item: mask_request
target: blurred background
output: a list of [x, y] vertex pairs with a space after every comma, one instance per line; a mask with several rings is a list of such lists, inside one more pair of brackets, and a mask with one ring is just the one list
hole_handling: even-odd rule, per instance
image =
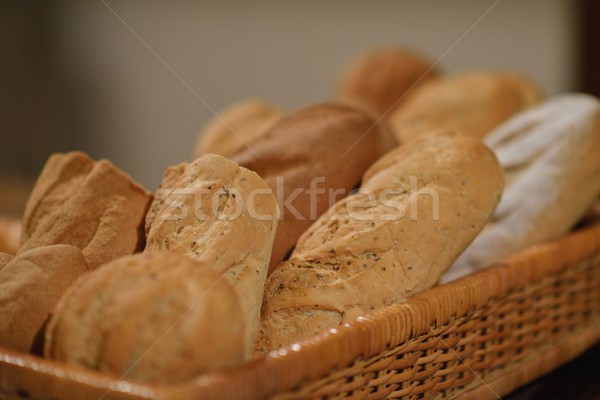
[[166, 167], [190, 159], [198, 131], [218, 110], [240, 99], [260, 97], [289, 110], [331, 97], [341, 70], [357, 55], [379, 46], [400, 45], [411, 47], [440, 62], [438, 68], [449, 73], [472, 69], [510, 69], [528, 74], [550, 94], [578, 89], [599, 95], [599, 30], [594, 25], [600, 14], [599, 2], [591, 0], [463, 0], [395, 1], [367, 2], [334, 0], [326, 2], [280, 2], [272, 0], [223, 2], [185, 1], [20, 1], [2, 0], [0, 7], [0, 119], [0, 214], [20, 214], [33, 181], [51, 152], [81, 149], [95, 158], [108, 158], [151, 191], [156, 188]]

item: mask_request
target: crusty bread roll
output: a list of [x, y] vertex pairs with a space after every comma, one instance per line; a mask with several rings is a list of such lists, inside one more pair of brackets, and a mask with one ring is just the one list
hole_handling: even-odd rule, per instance
[[368, 172], [359, 192], [340, 201], [319, 219], [302, 235], [291, 258], [272, 273], [267, 282], [262, 312], [261, 331], [255, 347], [257, 354], [309, 337], [365, 314], [373, 310], [399, 301], [435, 285], [440, 277], [474, 238], [490, 217], [500, 197], [502, 188], [502, 173], [493, 153], [476, 138], [452, 133], [439, 133], [425, 136], [388, 153], [380, 162], [389, 167], [382, 169], [375, 163], [376, 174]]
[[4, 217], [0, 216], [0, 252], [4, 252], [13, 255], [17, 253], [20, 244], [21, 228], [21, 222], [19, 219], [11, 217]]
[[127, 379], [156, 383], [177, 383], [203, 373], [239, 365], [244, 361], [243, 308], [235, 291], [220, 274], [207, 265], [175, 253], [158, 252], [123, 257], [106, 264], [85, 276], [74, 285], [60, 301], [46, 331], [45, 355], [50, 358], [114, 374]]
[[194, 154], [196, 158], [209, 153], [218, 154], [229, 158], [246, 148], [249, 142], [259, 136], [282, 115], [282, 110], [264, 101], [255, 99], [250, 99], [236, 103], [221, 111], [205, 126], [199, 134]]
[[406, 101], [389, 116], [389, 123], [399, 142], [404, 143], [425, 133], [441, 129], [449, 129], [482, 138], [495, 127], [512, 115], [539, 102], [543, 97], [541, 91], [532, 81], [521, 75], [507, 72], [470, 72], [428, 81], [407, 95]]
[[0, 270], [10, 261], [14, 258], [14, 255], [2, 252], [0, 252]]
[[418, 85], [437, 74], [433, 67], [433, 63], [422, 56], [410, 50], [399, 48], [388, 48], [373, 51], [363, 55], [348, 66], [344, 72], [337, 91], [337, 96], [341, 99], [354, 102], [374, 110], [378, 117], [386, 114], [403, 102], [406, 95]]
[[157, 191], [146, 221], [148, 234], [145, 252], [167, 250], [183, 254], [199, 261], [213, 270], [225, 275], [225, 280], [233, 286], [242, 303], [242, 313], [236, 317], [244, 319], [246, 355], [250, 357], [260, 321], [260, 311], [273, 241], [278, 221], [278, 207], [272, 191], [258, 175], [219, 155], [206, 155], [189, 164], [185, 163], [167, 169], [162, 183]]
[[23, 352], [30, 352], [37, 337], [51, 313], [54, 306], [68, 288], [77, 278], [90, 270], [81, 251], [75, 247], [67, 245], [51, 245], [30, 250], [12, 258], [0, 255], [0, 346]]
[[495, 152], [504, 171], [506, 187], [503, 197], [490, 223], [443, 277], [444, 283], [489, 265], [525, 247], [557, 238], [569, 231], [594, 203], [600, 193], [600, 101], [593, 96], [582, 94], [565, 94], [550, 99], [530, 110], [520, 113], [489, 134], [485, 141]]
[[120, 256], [144, 249], [144, 218], [152, 196], [128, 176], [106, 160], [93, 161], [85, 153], [77, 152], [63, 154], [55, 154], [50, 157], [43, 169], [33, 189], [25, 209], [19, 254], [36, 247], [54, 244], [69, 244], [81, 249], [89, 264], [93, 268]]
[[379, 126], [368, 116], [364, 112], [346, 105], [334, 103], [325, 103], [305, 108], [288, 114], [281, 118], [262, 136], [249, 143], [252, 149], [246, 149], [232, 159], [245, 167], [258, 173], [275, 193], [282, 214], [274, 244], [270, 268], [272, 269], [288, 255], [300, 235], [324, 212], [338, 199], [345, 196], [359, 183], [361, 175], [381, 154], [381, 132]]

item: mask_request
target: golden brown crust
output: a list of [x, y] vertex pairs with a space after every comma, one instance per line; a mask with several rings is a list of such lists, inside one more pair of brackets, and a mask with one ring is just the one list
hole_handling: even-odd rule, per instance
[[9, 348], [24, 352], [29, 352], [39, 331], [50, 316], [53, 308], [65, 291], [77, 278], [90, 270], [81, 251], [75, 247], [67, 245], [51, 245], [30, 250], [10, 259], [5, 256], [0, 255], [0, 346]]
[[20, 219], [9, 217], [0, 217], [0, 252], [3, 252], [14, 255], [18, 252], [18, 250], [20, 243], [21, 230], [22, 228]]
[[[350, 106], [336, 103], [324, 103], [302, 109], [288, 114], [276, 122], [264, 135], [250, 143], [250, 147], [233, 158], [239, 164], [258, 173], [276, 194], [282, 214], [274, 244], [270, 267], [272, 269], [283, 260], [293, 247], [300, 235], [324, 212], [338, 199], [346, 195], [359, 183], [361, 175], [381, 154], [381, 131], [375, 121], [363, 112]], [[330, 194], [337, 191], [335, 195]]]
[[19, 252], [23, 252], [33, 248], [53, 244], [70, 244], [82, 250], [90, 266], [94, 268], [117, 257], [141, 250], [144, 245], [144, 217], [152, 196], [105, 159], [94, 163], [86, 154], [79, 152], [63, 154], [55, 154], [50, 157], [38, 179], [26, 206]]
[[14, 255], [2, 252], [0, 252], [0, 270], [9, 262], [14, 258]]
[[225, 278], [234, 288], [242, 301], [246, 328], [247, 357], [250, 357], [253, 343], [258, 330], [261, 304], [271, 251], [278, 220], [278, 210], [276, 201], [270, 189], [258, 175], [221, 156], [212, 154], [201, 157], [189, 164], [184, 163], [167, 170], [147, 217], [148, 238], [145, 252], [167, 250], [183, 254], [201, 262], [217, 272], [225, 274]]
[[437, 75], [432, 62], [421, 55], [407, 49], [395, 48], [375, 50], [364, 55], [349, 65], [342, 77], [338, 90], [338, 98], [345, 99], [371, 108], [376, 112], [378, 117], [390, 112], [403, 102], [406, 95], [421, 83]]
[[46, 332], [45, 356], [62, 361], [84, 366], [130, 379], [155, 383], [176, 383], [212, 371], [240, 365], [244, 359], [243, 319], [239, 318], [242, 308], [235, 291], [218, 272], [199, 262], [175, 253], [158, 252], [123, 257], [104, 265], [77, 282], [61, 300]]
[[456, 130], [466, 134], [481, 138], [510, 116], [541, 101], [543, 97], [541, 90], [531, 81], [522, 75], [505, 72], [471, 72], [429, 81], [414, 90], [407, 98], [403, 105], [395, 110], [389, 117], [389, 122], [399, 142], [403, 143], [426, 133], [442, 129]]
[[390, 166], [375, 173], [368, 172], [360, 192], [341, 200], [302, 235], [290, 260], [283, 264], [268, 278], [262, 312], [261, 331], [255, 349], [258, 354], [309, 337], [386, 305], [393, 303], [431, 287], [474, 238], [490, 217], [500, 197], [502, 188], [502, 174], [495, 156], [478, 139], [453, 133], [441, 133], [421, 138], [392, 151], [381, 161]]
[[250, 99], [236, 103], [221, 111], [205, 126], [199, 134], [194, 154], [196, 158], [209, 153], [217, 154], [230, 158], [246, 148], [247, 143], [262, 135], [266, 129], [282, 116], [282, 110], [266, 102], [256, 99]]

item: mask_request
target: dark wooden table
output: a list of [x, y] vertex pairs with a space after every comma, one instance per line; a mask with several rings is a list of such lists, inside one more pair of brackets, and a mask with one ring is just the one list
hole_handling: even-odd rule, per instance
[[596, 346], [566, 365], [516, 391], [509, 395], [503, 397], [503, 400], [593, 400], [600, 399], [600, 343]]

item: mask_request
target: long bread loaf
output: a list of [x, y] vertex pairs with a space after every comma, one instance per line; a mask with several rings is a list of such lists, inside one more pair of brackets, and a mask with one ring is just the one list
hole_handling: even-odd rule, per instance
[[389, 153], [368, 172], [359, 192], [340, 201], [317, 221], [301, 237], [291, 259], [280, 266], [268, 279], [262, 311], [261, 331], [254, 350], [258, 354], [307, 338], [386, 305], [391, 304], [431, 287], [475, 237], [488, 220], [500, 198], [502, 187], [502, 173], [492, 152], [476, 138], [450, 133], [443, 133], [418, 139]]

